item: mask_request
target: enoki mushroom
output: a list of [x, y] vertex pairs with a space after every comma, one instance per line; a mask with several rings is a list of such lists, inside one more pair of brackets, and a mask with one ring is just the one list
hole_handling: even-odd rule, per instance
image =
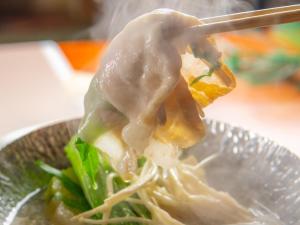
[[[134, 177], [131, 185], [115, 193], [113, 189], [113, 179], [118, 175], [114, 173], [109, 174], [107, 178], [107, 193], [108, 197], [103, 204], [95, 208], [75, 216], [71, 219], [88, 224], [111, 224], [125, 222], [134, 222], [153, 225], [180, 225], [189, 224], [185, 219], [181, 220], [180, 217], [185, 218], [185, 215], [177, 216], [173, 212], [177, 212], [184, 214], [186, 210], [188, 215], [192, 215], [194, 219], [198, 220], [197, 207], [220, 207], [213, 211], [224, 217], [219, 219], [231, 223], [250, 221], [250, 213], [228, 195], [217, 191], [211, 188], [200, 179], [198, 175], [199, 171], [204, 166], [216, 157], [211, 157], [193, 166], [187, 166], [179, 160], [175, 167], [170, 169], [163, 169], [150, 160], [147, 160], [139, 175]], [[125, 217], [116, 217], [110, 218], [110, 213], [113, 206], [124, 201], [134, 204], [144, 205], [151, 213], [151, 219], [140, 217], [129, 216]], [[103, 215], [102, 219], [92, 219], [91, 217], [100, 213]], [[235, 216], [226, 215], [225, 213], [235, 211]], [[212, 213], [212, 217], [217, 216]], [[207, 216], [209, 220], [209, 212]], [[216, 221], [219, 220], [212, 218]], [[138, 196], [138, 198], [132, 196]]]

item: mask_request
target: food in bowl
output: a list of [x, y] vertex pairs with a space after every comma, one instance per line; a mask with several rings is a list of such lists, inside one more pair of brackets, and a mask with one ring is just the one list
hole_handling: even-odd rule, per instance
[[229, 69], [221, 62], [221, 55], [216, 48], [212, 38], [187, 36], [184, 32], [191, 27], [202, 23], [197, 18], [168, 9], [154, 11], [137, 18], [128, 24], [121, 33], [114, 38], [102, 59], [102, 66], [92, 81], [85, 99], [85, 113], [78, 131], [66, 146], [65, 151], [71, 165], [61, 171], [41, 161], [36, 162], [39, 167], [52, 176], [44, 195], [46, 205], [45, 209], [48, 220], [53, 224], [132, 224], [179, 225], [264, 224], [279, 224], [278, 220], [268, 216], [260, 215], [243, 206], [227, 193], [219, 191], [209, 186], [205, 177], [205, 166], [218, 155], [213, 155], [199, 162], [192, 156], [184, 157], [183, 152], [203, 138], [205, 131], [202, 119], [204, 115], [202, 109], [218, 97], [227, 93], [235, 87], [235, 80]]

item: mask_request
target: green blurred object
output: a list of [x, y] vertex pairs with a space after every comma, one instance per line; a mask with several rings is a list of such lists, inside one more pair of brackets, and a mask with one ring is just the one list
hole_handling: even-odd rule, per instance
[[272, 32], [279, 38], [285, 41], [287, 41], [292, 45], [300, 50], [300, 23], [298, 22], [294, 22], [296, 23], [289, 23], [276, 26], [275, 25], [272, 29]]
[[255, 37], [262, 38], [266, 41], [270, 41], [272, 46], [271, 50], [264, 52], [253, 50], [249, 50], [241, 48], [236, 48], [230, 52], [226, 62], [233, 72], [238, 76], [246, 80], [252, 84], [256, 85], [286, 81], [298, 88], [300, 87], [300, 80], [297, 74], [300, 70], [300, 22], [274, 26], [266, 32], [266, 30], [260, 30]]
[[278, 52], [273, 54], [268, 55], [256, 56], [250, 58], [242, 57], [235, 51], [227, 60], [228, 65], [236, 75], [250, 82], [250, 83], [258, 85], [259, 84], [271, 83], [281, 81], [286, 79], [294, 74], [299, 70], [300, 66], [300, 55], [289, 55], [282, 52]]

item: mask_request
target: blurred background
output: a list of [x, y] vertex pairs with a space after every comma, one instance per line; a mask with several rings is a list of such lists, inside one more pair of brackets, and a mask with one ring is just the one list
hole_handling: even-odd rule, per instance
[[[209, 0], [65, 0], [10, 0], [0, 2], [0, 145], [12, 138], [16, 135], [47, 123], [81, 116], [83, 112], [83, 97], [88, 87], [91, 78], [99, 66], [102, 54], [110, 40], [118, 33], [127, 22], [141, 14], [160, 7], [167, 7], [179, 10], [202, 18], [216, 15], [295, 4], [300, 4], [300, 0], [289, 1], [285, 0]], [[236, 89], [227, 96], [221, 98], [206, 108], [206, 117], [223, 121], [249, 129], [264, 136], [271, 138], [300, 155], [300, 23], [292, 23], [273, 27], [222, 34], [216, 37], [219, 46], [224, 52], [224, 60], [238, 77], [238, 84]]]

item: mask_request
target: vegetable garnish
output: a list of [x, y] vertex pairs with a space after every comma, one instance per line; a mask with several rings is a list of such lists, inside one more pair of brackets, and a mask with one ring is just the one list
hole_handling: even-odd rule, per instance
[[210, 68], [209, 69], [208, 73], [206, 74], [201, 75], [197, 77], [193, 80], [192, 81], [190, 84], [190, 86], [192, 86], [200, 80], [205, 77], [211, 77], [215, 70], [221, 67], [219, 66], [221, 65], [217, 64], [215, 65]]
[[221, 67], [220, 59], [221, 55], [215, 55], [210, 53], [207, 49], [203, 50], [202, 49], [199, 45], [195, 44], [191, 45], [192, 52], [195, 57], [201, 59], [205, 61], [212, 66], [210, 66], [208, 72], [209, 73], [198, 76], [190, 82], [190, 86], [194, 85], [196, 83], [200, 80], [205, 77], [211, 77], [215, 70], [220, 69]]
[[83, 194], [81, 187], [75, 182], [67, 176], [64, 172], [53, 167], [39, 160], [36, 163], [42, 170], [49, 174], [58, 178], [67, 189], [71, 193], [77, 196], [82, 196]]
[[[46, 198], [50, 201], [62, 201], [66, 207], [75, 212], [84, 212], [103, 204], [105, 200], [115, 192], [118, 192], [130, 185], [130, 183], [126, 182], [119, 176], [117, 176], [109, 161], [108, 156], [99, 149], [92, 145], [88, 144], [75, 135], [66, 147], [65, 150], [68, 157], [71, 163], [72, 167], [62, 171], [52, 167], [49, 165], [41, 161], [37, 161], [37, 165], [45, 172], [53, 176], [46, 192]], [[106, 212], [95, 214], [93, 218], [96, 219], [108, 219], [110, 215], [112, 218], [119, 217], [134, 217], [151, 218], [150, 212], [140, 202], [138, 195], [133, 195], [128, 201], [124, 201], [114, 205], [111, 209]], [[139, 161], [139, 165], [142, 167], [146, 161], [142, 157]], [[128, 222], [124, 223], [119, 223], [124, 225], [141, 224], [139, 223], [135, 223]], [[71, 174], [73, 176], [67, 176]], [[75, 175], [75, 181], [73, 180]]]
[[59, 170], [39, 160], [36, 163], [39, 168], [40, 168], [48, 174], [53, 176], [49, 183], [47, 190], [45, 194], [46, 199], [51, 202], [62, 202], [68, 207], [77, 212], [85, 211], [91, 209], [91, 208], [85, 197], [80, 185], [78, 183], [75, 176], [72, 167], [64, 170]]

